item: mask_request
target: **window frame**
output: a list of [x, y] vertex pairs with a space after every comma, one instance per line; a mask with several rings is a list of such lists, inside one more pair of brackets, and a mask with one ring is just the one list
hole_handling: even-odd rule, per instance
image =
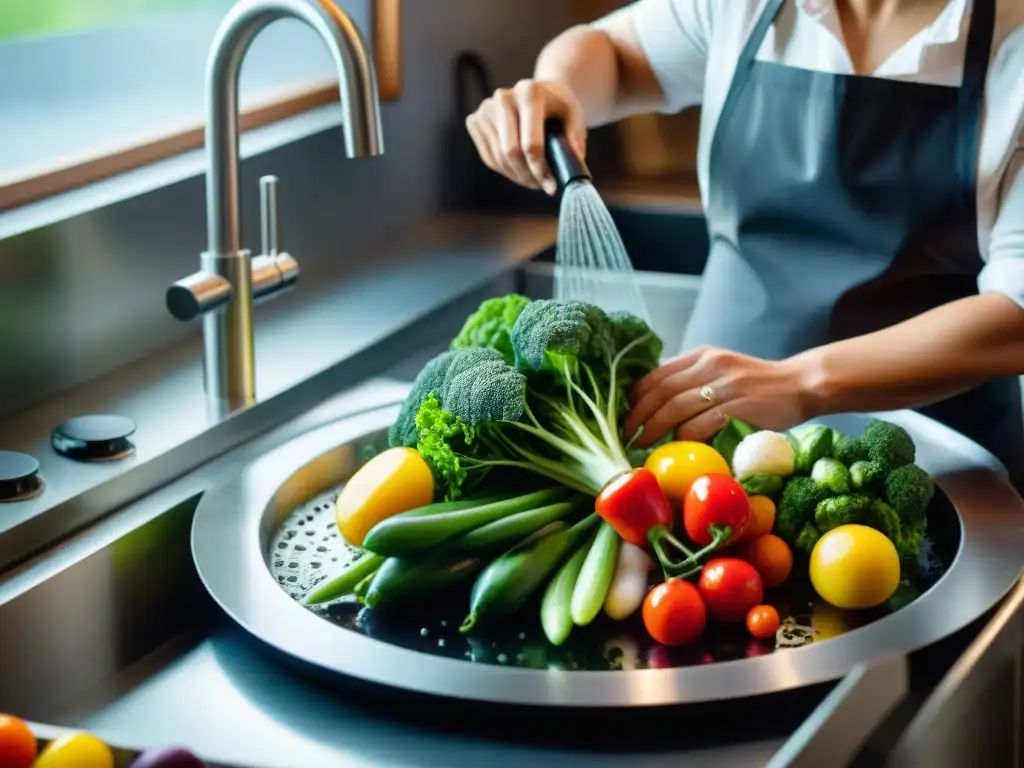
[[[119, 148], [103, 150], [73, 158], [56, 159], [52, 166], [33, 169], [29, 174], [14, 179], [0, 188], [0, 213], [20, 207], [204, 147], [204, 122], [155, 132], [150, 136]], [[371, 44], [377, 75], [379, 96], [382, 103], [397, 101], [402, 92], [401, 0], [371, 0]], [[244, 132], [272, 124], [337, 101], [337, 82], [326, 82], [257, 103], [241, 111], [239, 128]]]

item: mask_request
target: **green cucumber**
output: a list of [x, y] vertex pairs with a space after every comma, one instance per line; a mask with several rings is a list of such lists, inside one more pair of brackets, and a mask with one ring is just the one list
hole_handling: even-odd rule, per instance
[[591, 623], [601, 611], [613, 579], [621, 540], [616, 531], [604, 522], [599, 530], [582, 566], [574, 587], [571, 602], [571, 614], [573, 622], [578, 626], [585, 626]]
[[472, 530], [446, 544], [445, 548], [452, 551], [469, 552], [497, 546], [509, 546], [522, 540], [553, 522], [562, 520], [579, 507], [579, 501], [567, 501], [540, 507], [506, 517]]
[[363, 579], [375, 573], [384, 561], [383, 557], [366, 552], [363, 556], [349, 564], [336, 576], [320, 586], [307, 597], [305, 601], [307, 605], [317, 605], [354, 594], [356, 588]]
[[540, 585], [545, 582], [600, 519], [596, 514], [592, 514], [571, 528], [559, 523], [554, 523], [508, 551], [486, 567], [477, 578], [472, 590], [470, 612], [459, 629], [464, 632], [471, 630], [481, 618], [511, 615], [521, 608]]
[[593, 536], [562, 565], [548, 585], [543, 596], [541, 606], [541, 621], [542, 627], [550, 643], [555, 646], [560, 646], [567, 640], [574, 626], [571, 611], [571, 602], [575, 586], [581, 569], [593, 542]]
[[376, 574], [362, 599], [363, 604], [371, 608], [385, 603], [389, 604], [405, 602], [424, 596], [431, 598], [466, 581], [479, 572], [488, 563], [488, 556], [478, 553], [452, 553], [445, 551], [436, 551], [420, 557], [400, 558], [387, 558]]
[[555, 487], [523, 495], [438, 514], [420, 515], [400, 514], [381, 521], [367, 533], [363, 543], [365, 549], [386, 557], [404, 557], [427, 550], [441, 543], [505, 517], [563, 500], [572, 492], [563, 487]]

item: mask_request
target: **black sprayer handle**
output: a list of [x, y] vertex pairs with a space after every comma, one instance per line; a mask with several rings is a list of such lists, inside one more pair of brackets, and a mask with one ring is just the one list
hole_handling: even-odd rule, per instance
[[550, 118], [545, 121], [545, 136], [546, 156], [549, 166], [553, 173], [560, 189], [564, 190], [570, 183], [580, 180], [593, 180], [586, 163], [574, 153], [565, 135], [563, 120], [556, 118]]

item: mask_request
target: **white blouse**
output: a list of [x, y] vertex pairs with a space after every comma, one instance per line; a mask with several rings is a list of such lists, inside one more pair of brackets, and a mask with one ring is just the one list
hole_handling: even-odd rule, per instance
[[[986, 263], [979, 278], [980, 291], [1005, 293], [1024, 308], [1024, 0], [996, 0], [997, 17], [987, 82], [977, 180], [979, 246]], [[711, 140], [740, 54], [767, 0], [638, 0], [612, 15], [626, 14], [634, 23], [641, 45], [665, 93], [664, 112], [673, 113], [690, 106], [702, 105], [697, 177], [706, 202]], [[796, 67], [845, 74], [855, 73], [846, 48], [834, 0], [794, 0], [785, 3], [756, 58]], [[950, 0], [939, 17], [881, 65], [873, 76], [957, 87], [961, 81], [970, 20], [971, 0]]]

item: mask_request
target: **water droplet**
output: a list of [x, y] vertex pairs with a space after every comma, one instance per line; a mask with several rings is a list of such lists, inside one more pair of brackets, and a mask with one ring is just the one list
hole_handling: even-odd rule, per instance
[[440, 626], [443, 627], [447, 627], [448, 625], [448, 621], [446, 620], [441, 620], [440, 622]]
[[324, 546], [321, 545], [316, 547], [316, 551], [321, 553], [329, 551], [328, 550], [328, 548]]
[[445, 647], [446, 643], [445, 639], [441, 637], [438, 641], [437, 645], [442, 648]]
[[300, 525], [300, 526], [305, 524], [305, 520], [301, 518], [296, 521], [297, 526], [298, 525]]
[[503, 653], [502, 653], [497, 656], [498, 663], [502, 664], [506, 664], [508, 660], [508, 657]]
[[286, 533], [287, 539], [295, 538], [294, 537], [299, 533], [295, 530], [288, 530]]
[[307, 536], [313, 536], [315, 535], [315, 531], [311, 529], [309, 529], [305, 531], [305, 532]]
[[277, 544], [278, 549], [283, 549], [287, 548], [287, 543], [283, 541], [282, 541]]
[[311, 514], [309, 515], [307, 515], [306, 519], [311, 522], [314, 520], [314, 516]]
[[295, 583], [298, 581], [298, 577], [294, 575], [290, 576], [288, 576], [286, 580], [290, 583]]
[[331, 560], [333, 562], [337, 562], [338, 560], [338, 558], [336, 557], [332, 557]]
[[283, 566], [284, 562], [283, 560], [275, 560], [274, 563], [275, 567], [279, 567]]
[[336, 522], [335, 522], [331, 521], [333, 522], [328, 523], [327, 527], [329, 528], [333, 528], [336, 527]]
[[429, 630], [425, 627], [420, 630], [420, 635], [424, 637], [428, 636], [429, 634]]
[[314, 508], [314, 512], [319, 512], [321, 511], [321, 507], [319, 506], [315, 506]]
[[525, 632], [520, 632], [518, 635], [518, 639], [521, 640], [525, 640], [526, 636]]
[[300, 551], [301, 552], [306, 550], [305, 546], [300, 544], [296, 544], [294, 548], [296, 551]]
[[317, 569], [321, 567], [321, 563], [317, 561], [313, 561], [310, 563], [310, 567]]
[[296, 561], [292, 561], [288, 563], [288, 567], [292, 569], [297, 568], [300, 564]]

